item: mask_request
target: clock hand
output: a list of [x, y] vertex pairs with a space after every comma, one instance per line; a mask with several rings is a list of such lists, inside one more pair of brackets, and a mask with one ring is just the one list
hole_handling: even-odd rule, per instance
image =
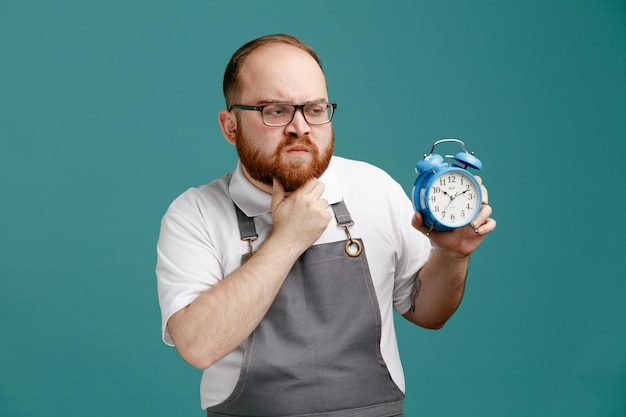
[[454, 196], [452, 196], [443, 190], [442, 191], [442, 192], [450, 197], [450, 202], [444, 207], [443, 211], [447, 210], [447, 208], [451, 205], [454, 200], [454, 199], [468, 191], [470, 190], [466, 190], [460, 193], [458, 192], [459, 191], [455, 192]]
[[[453, 201], [457, 196], [456, 192], [454, 196], [450, 196], [450, 195], [446, 193], [446, 195], [447, 195], [451, 198], [447, 205], [444, 207], [443, 211], [445, 212], [450, 205], [451, 205]], [[445, 191], [444, 192], [445, 194]]]
[[452, 196], [445, 191], [446, 190], [441, 190], [443, 193], [444, 194], [449, 197], [450, 197], [452, 201], [456, 196], [456, 193], [455, 196]]
[[450, 201], [446, 207], [446, 208], [451, 204], [454, 199], [460, 195], [458, 192], [455, 192], [454, 196], [452, 196], [444, 191], [443, 191], [445, 194], [449, 196], [451, 200]]
[[451, 205], [455, 198], [470, 190], [466, 190], [460, 193], [458, 191], [456, 191], [453, 197], [452, 195], [447, 193], [445, 190], [441, 190], [443, 193], [449, 197], [450, 197], [450, 200], [446, 206], [441, 210], [445, 212], [450, 205]]

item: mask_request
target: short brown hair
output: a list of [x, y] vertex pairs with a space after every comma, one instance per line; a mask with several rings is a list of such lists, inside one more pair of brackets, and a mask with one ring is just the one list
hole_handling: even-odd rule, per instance
[[241, 87], [239, 80], [239, 73], [247, 57], [255, 50], [263, 46], [270, 44], [285, 44], [294, 46], [303, 50], [313, 57], [322, 69], [321, 60], [315, 51], [306, 44], [294, 36], [286, 34], [275, 34], [273, 35], [267, 35], [253, 40], [240, 47], [232, 56], [225, 70], [223, 82], [223, 90], [227, 108], [231, 105], [236, 98]]

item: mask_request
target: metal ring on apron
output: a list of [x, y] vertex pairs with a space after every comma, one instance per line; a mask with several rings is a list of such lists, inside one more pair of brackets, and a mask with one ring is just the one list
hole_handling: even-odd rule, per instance
[[[362, 252], [362, 245], [360, 241], [352, 239], [351, 239], [346, 242], [346, 243], [344, 247], [345, 253], [349, 256], [354, 258], [359, 256]], [[356, 246], [356, 250], [352, 249]]]
[[[348, 240], [345, 244], [344, 249], [345, 253], [350, 257], [356, 258], [362, 253], [363, 247], [360, 241], [352, 238], [349, 228], [350, 226], [354, 225], [354, 222], [350, 221], [351, 222], [341, 225], [344, 229], [347, 235]], [[354, 246], [357, 249], [353, 250]]]

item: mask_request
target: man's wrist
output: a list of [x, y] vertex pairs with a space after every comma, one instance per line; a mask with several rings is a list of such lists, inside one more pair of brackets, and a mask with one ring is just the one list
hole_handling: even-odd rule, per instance
[[437, 247], [434, 247], [430, 257], [437, 257], [448, 260], [453, 262], [464, 263], [468, 263], [471, 255], [463, 254], [459, 253], [455, 251], [442, 249]]

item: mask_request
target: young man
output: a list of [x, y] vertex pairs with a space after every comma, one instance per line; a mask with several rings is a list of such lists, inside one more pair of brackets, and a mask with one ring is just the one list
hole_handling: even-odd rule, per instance
[[173, 345], [187, 362], [203, 371], [201, 401], [209, 416], [394, 416], [403, 414], [404, 380], [393, 323], [393, 307], [408, 320], [425, 328], [440, 329], [459, 305], [463, 294], [469, 256], [495, 226], [483, 187], [484, 205], [472, 226], [450, 231], [428, 233], [400, 185], [381, 170], [366, 163], [333, 156], [334, 134], [331, 121], [336, 107], [329, 99], [325, 78], [317, 53], [297, 39], [287, 35], [272, 35], [253, 40], [234, 53], [223, 78], [227, 109], [220, 112], [219, 122], [226, 140], [236, 146], [240, 161], [233, 172], [202, 187], [189, 189], [174, 201], [163, 218], [158, 245], [157, 277], [165, 343]]

